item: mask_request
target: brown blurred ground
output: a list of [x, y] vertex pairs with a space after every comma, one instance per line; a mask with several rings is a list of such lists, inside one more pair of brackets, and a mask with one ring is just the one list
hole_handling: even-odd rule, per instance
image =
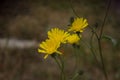
[[[46, 38], [47, 37], [47, 33], [45, 33], [53, 27], [58, 27], [63, 29], [67, 29], [68, 28], [69, 20], [71, 17], [75, 17], [75, 15], [72, 10], [70, 5], [69, 0], [59, 0], [61, 1], [55, 0], [2, 0], [0, 3], [0, 38], [14, 38], [22, 40], [34, 40], [40, 42]], [[43, 60], [43, 56], [42, 55], [37, 53], [37, 47], [33, 47], [28, 49], [10, 49], [6, 47], [1, 49], [0, 50], [0, 80], [59, 80], [59, 70], [57, 66], [54, 62], [50, 57], [46, 60]], [[104, 34], [108, 35], [112, 37], [117, 41], [117, 46], [113, 47], [112, 43], [108, 41], [103, 41], [102, 47], [103, 49], [106, 67], [108, 72], [109, 80], [120, 80], [120, 35], [119, 37], [120, 31], [120, 26], [119, 28], [120, 20], [120, 11], [119, 0], [113, 0], [112, 3], [109, 13], [106, 24], [105, 25]], [[80, 17], [84, 17], [88, 19], [89, 25], [90, 25], [94, 26], [97, 22], [98, 26], [98, 32], [103, 20], [106, 8], [107, 1], [105, 0], [73, 0], [72, 4], [77, 13]], [[90, 50], [87, 48], [82, 48], [81, 53], [81, 61], [84, 71], [85, 69], [85, 74], [83, 75], [84, 79], [85, 80], [105, 80], [102, 78], [104, 78], [102, 73], [96, 62], [93, 57], [90, 53]], [[74, 62], [73, 51], [71, 46], [66, 46], [62, 49], [66, 55], [65, 54], [66, 60], [66, 72], [69, 77], [71, 75], [74, 68]], [[89, 41], [90, 35], [89, 37], [90, 32], [89, 29], [83, 33], [85, 41]]]

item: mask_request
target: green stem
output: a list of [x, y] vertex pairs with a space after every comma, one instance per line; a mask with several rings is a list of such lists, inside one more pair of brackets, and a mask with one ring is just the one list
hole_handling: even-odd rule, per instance
[[74, 73], [76, 74], [73, 76], [71, 80], [75, 80], [79, 75], [78, 73]]
[[110, 8], [111, 2], [111, 0], [108, 0], [108, 3], [106, 11], [105, 16], [103, 20], [103, 21], [100, 32], [99, 38], [101, 39], [103, 32], [104, 27], [108, 14]]
[[58, 56], [59, 59], [61, 63], [61, 68], [62, 80], [66, 80], [64, 69], [64, 61], [62, 57], [60, 56]]
[[78, 49], [79, 48], [75, 47], [76, 46], [78, 45], [74, 45], [74, 52], [76, 53], [74, 53], [75, 59], [75, 71], [79, 70], [78, 69], [79, 61]]
[[105, 76], [106, 80], [108, 80], [108, 78], [105, 66], [103, 57], [102, 53], [101, 40], [102, 39], [98, 39], [99, 51], [101, 60], [103, 72]]
[[61, 65], [57, 59], [56, 58], [55, 56], [54, 59], [60, 69], [61, 69]]
[[99, 62], [96, 55], [94, 50], [93, 49], [93, 45], [92, 40], [93, 42], [94, 33], [92, 33], [90, 40], [90, 45], [91, 47], [90, 48], [93, 55], [98, 65], [98, 67], [99, 65], [100, 67]]
[[78, 15], [73, 7], [72, 2], [72, 0], [68, 1], [70, 2], [70, 6], [72, 10], [75, 15], [75, 16], [79, 17], [79, 15]]
[[[60, 56], [58, 56], [59, 60], [56, 58], [56, 56], [55, 57], [53, 57], [56, 63], [56, 62], [60, 70], [61, 70], [61, 73], [60, 74], [61, 74], [61, 80], [66, 80], [66, 78], [65, 78], [65, 73], [64, 73], [64, 61], [60, 58]], [[59, 61], [59, 60], [61, 60]]]
[[103, 20], [102, 26], [100, 32], [98, 40], [99, 49], [101, 61], [102, 62], [102, 66], [103, 70], [106, 80], [108, 80], [107, 72], [106, 71], [104, 62], [102, 53], [101, 40], [103, 32], [104, 27], [107, 17], [110, 7], [111, 3], [111, 0], [108, 0], [108, 4], [107, 8], [104, 19]]
[[[94, 30], [91, 26], [90, 29], [92, 29], [92, 33], [93, 31], [91, 38], [91, 42], [90, 42], [92, 48], [92, 38], [92, 37], [94, 33], [98, 41], [99, 52], [102, 65], [102, 69], [105, 77], [106, 79], [107, 80], [108, 80], [107, 73], [106, 71], [104, 62], [102, 53], [101, 40], [101, 36], [98, 36], [98, 35]], [[98, 64], [99, 62], [97, 59], [96, 55], [95, 55], [93, 50], [91, 47], [91, 51], [92, 51], [95, 58], [97, 62]], [[103, 29], [103, 28], [102, 27], [102, 29]], [[101, 34], [100, 33], [100, 35], [101, 35]]]
[[[105, 68], [104, 59], [103, 59], [103, 55], [102, 55], [102, 47], [101, 47], [101, 35], [102, 35], [102, 33], [100, 33], [100, 36], [98, 36], [98, 34], [96, 32], [92, 27], [89, 27], [92, 30], [93, 34], [95, 35], [98, 41], [99, 53], [100, 54], [101, 63], [102, 63], [102, 69], [105, 77], [105, 76], [106, 80], [108, 80], [107, 73]], [[92, 39], [91, 39], [91, 42], [90, 43], [91, 43], [91, 47], [92, 47]], [[102, 26], [101, 30], [103, 30], [103, 26]], [[97, 57], [96, 59], [98, 63]], [[104, 19], [104, 21], [107, 19]], [[93, 54], [95, 56], [95, 54]], [[103, 32], [103, 31], [100, 31]], [[106, 18], [106, 16], [105, 17]], [[91, 49], [93, 49], [91, 48]], [[105, 23], [105, 22], [104, 22]], [[91, 37], [92, 38], [92, 37]], [[93, 51], [93, 50], [92, 50]]]

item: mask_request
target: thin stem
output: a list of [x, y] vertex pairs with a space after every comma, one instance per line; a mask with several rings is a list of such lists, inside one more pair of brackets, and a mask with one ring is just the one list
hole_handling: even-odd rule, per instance
[[93, 42], [94, 33], [92, 33], [90, 40], [90, 45], [91, 47], [90, 48], [93, 55], [98, 65], [99, 65], [99, 62], [95, 53], [93, 49], [93, 45], [92, 40]]
[[[91, 27], [88, 27], [92, 30], [93, 34], [95, 34], [96, 37], [98, 41], [99, 51], [102, 64], [103, 73], [104, 73], [106, 80], [108, 80], [107, 73], [106, 71], [104, 62], [102, 53], [101, 40], [101, 39], [96, 32], [97, 31], [93, 31], [95, 30]], [[92, 43], [91, 44], [92, 46]]]
[[59, 68], [61, 69], [61, 65], [57, 59], [55, 58], [57, 57], [53, 57]]
[[72, 4], [72, 0], [68, 1], [70, 2], [70, 6], [74, 14], [78, 17], [80, 16], [76, 13], [76, 12]]
[[66, 80], [64, 69], [64, 61], [62, 57], [60, 56], [57, 57], [60, 59], [61, 63], [61, 68], [62, 80]]
[[65, 79], [64, 66], [64, 61], [59, 57], [61, 56], [58, 57], [60, 61], [60, 63], [57, 59], [56, 57], [57, 56], [53, 57], [59, 68], [60, 68], [61, 72], [60, 75], [61, 73], [61, 80], [67, 80]]
[[103, 20], [103, 21], [100, 32], [98, 40], [99, 50], [101, 60], [102, 64], [102, 67], [106, 80], [108, 80], [107, 72], [106, 71], [103, 57], [102, 49], [101, 44], [101, 40], [103, 32], [104, 27], [107, 17], [108, 13], [110, 8], [111, 0], [109, 0], [108, 3], [107, 9], [105, 15], [104, 19]]
[[102, 64], [103, 73], [104, 73], [106, 80], [108, 80], [108, 78], [105, 66], [103, 57], [102, 52], [101, 41], [102, 40], [98, 39], [99, 51]]
[[[57, 59], [55, 58], [57, 57], [53, 57], [58, 66], [61, 71], [62, 71], [61, 65]], [[62, 73], [60, 74], [61, 76], [61, 80], [62, 80]]]
[[75, 52], [74, 50], [75, 54], [74, 53], [75, 57], [75, 62], [76, 60], [75, 65], [75, 72], [77, 70], [78, 66], [78, 60], [79, 62], [77, 52], [77, 50], [75, 46], [74, 48]]
[[75, 80], [79, 75], [78, 73], [74, 73], [76, 74], [73, 76], [71, 80]]
[[108, 3], [106, 11], [105, 16], [103, 20], [103, 21], [100, 32], [99, 38], [103, 37], [102, 36], [104, 27], [107, 17], [110, 7], [111, 3], [111, 0], [108, 0]]
[[71, 79], [69, 80], [78, 80], [76, 79], [80, 76], [79, 71], [81, 67], [80, 62], [80, 54], [78, 50], [79, 50], [79, 49], [76, 44], [76, 48], [74, 44], [75, 55], [74, 53], [75, 57], [75, 61], [76, 59], [75, 65], [75, 69], [74, 74], [73, 74]]
[[80, 58], [78, 51], [79, 48], [77, 44], [73, 44], [74, 54], [75, 58], [75, 62], [74, 71], [72, 76], [70, 80], [76, 80], [74, 79], [80, 75], [78, 75], [79, 65], [79, 56]]
[[98, 40], [99, 38], [99, 37], [95, 30], [90, 26], [89, 27], [92, 31], [92, 33], [94, 33], [94, 34]]

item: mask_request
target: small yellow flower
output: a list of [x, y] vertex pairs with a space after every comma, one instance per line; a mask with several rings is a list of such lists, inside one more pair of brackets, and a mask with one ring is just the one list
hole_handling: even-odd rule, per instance
[[77, 43], [80, 39], [78, 35], [77, 34], [74, 34], [70, 35], [67, 39], [68, 43], [72, 44]]
[[39, 53], [43, 53], [46, 54], [44, 57], [45, 60], [48, 56], [49, 55], [54, 53], [63, 54], [60, 52], [56, 50], [60, 47], [60, 43], [57, 43], [59, 42], [53, 39], [46, 39], [46, 40], [42, 42], [39, 46], [40, 48], [38, 50]]
[[81, 32], [83, 32], [84, 28], [88, 26], [88, 23], [86, 19], [80, 18], [76, 18], [72, 24], [71, 25], [69, 30], [68, 28], [68, 31]]
[[61, 43], [66, 43], [67, 38], [70, 34], [67, 32], [65, 32], [65, 31], [58, 28], [54, 28], [49, 31], [48, 32], [48, 38], [51, 39], [55, 39], [55, 41], [57, 41]]

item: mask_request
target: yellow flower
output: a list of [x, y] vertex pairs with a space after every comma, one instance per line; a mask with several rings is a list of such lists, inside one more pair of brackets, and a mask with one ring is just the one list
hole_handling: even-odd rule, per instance
[[48, 32], [48, 38], [51, 39], [55, 39], [55, 41], [57, 41], [61, 43], [66, 43], [67, 38], [70, 34], [67, 32], [65, 32], [65, 31], [58, 28], [54, 28], [49, 31]]
[[67, 39], [68, 43], [72, 44], [77, 43], [80, 39], [78, 35], [77, 34], [74, 34], [70, 35]]
[[46, 54], [44, 57], [45, 60], [48, 56], [49, 55], [54, 53], [63, 54], [60, 52], [56, 50], [60, 47], [60, 42], [59, 44], [57, 40], [57, 43], [56, 40], [52, 39], [46, 39], [46, 40], [42, 42], [39, 46], [40, 48], [38, 50], [39, 53], [43, 53]]
[[83, 32], [84, 28], [87, 27], [88, 23], [86, 19], [80, 18], [76, 18], [72, 24], [71, 25], [69, 30], [68, 28], [68, 31], [81, 32]]

